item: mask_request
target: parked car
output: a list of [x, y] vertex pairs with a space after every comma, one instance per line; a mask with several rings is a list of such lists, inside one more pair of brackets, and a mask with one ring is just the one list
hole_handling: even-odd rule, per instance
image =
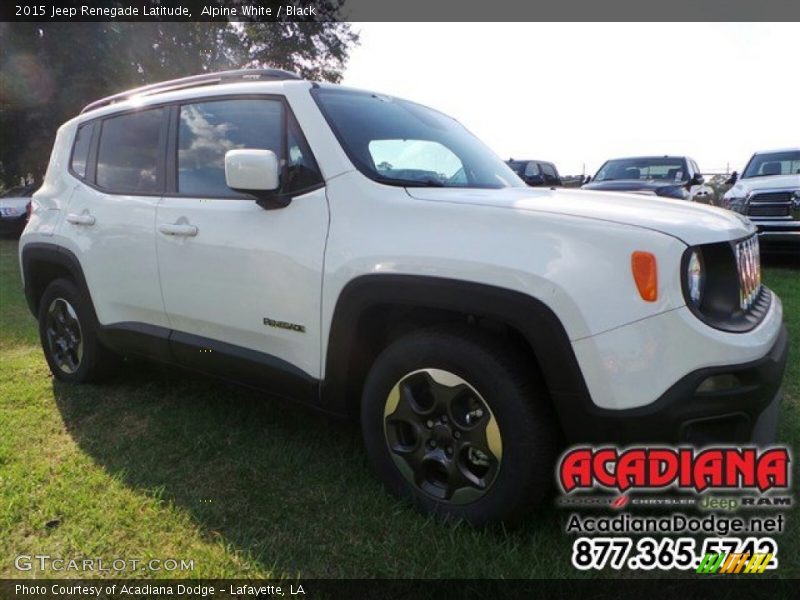
[[648, 156], [640, 157], [612, 159], [604, 163], [590, 182], [583, 185], [582, 189], [602, 191], [630, 192], [713, 204], [713, 189], [704, 185], [705, 181], [696, 162], [689, 157], [679, 156]]
[[537, 160], [518, 160], [510, 159], [508, 163], [512, 170], [520, 176], [526, 184], [532, 187], [541, 186], [556, 186], [560, 187], [563, 185], [562, 180], [556, 167], [552, 162]]
[[34, 195], [32, 216], [19, 245], [26, 299], [38, 322], [44, 355], [55, 378], [75, 385], [100, 379], [117, 355], [140, 355], [260, 388], [360, 422], [369, 463], [391, 491], [429, 513], [464, 518], [476, 523], [515, 518], [547, 499], [562, 441], [599, 443], [660, 442], [770, 442], [774, 439], [787, 346], [780, 299], [761, 283], [755, 226], [729, 211], [657, 198], [645, 203], [629, 194], [613, 194], [528, 188], [503, 161], [454, 120], [434, 110], [401, 99], [303, 80], [281, 70], [256, 70], [204, 75], [141, 88], [94, 102], [58, 130], [44, 184]]
[[6, 235], [11, 234], [15, 236], [19, 236], [26, 225], [32, 196], [36, 188], [32, 185], [24, 185], [14, 187], [8, 190], [0, 196], [0, 234]]
[[763, 151], [753, 154], [740, 178], [735, 171], [729, 182], [734, 185], [723, 196], [722, 205], [735, 211], [748, 216], [758, 229], [760, 238], [769, 248], [800, 253], [800, 148]]

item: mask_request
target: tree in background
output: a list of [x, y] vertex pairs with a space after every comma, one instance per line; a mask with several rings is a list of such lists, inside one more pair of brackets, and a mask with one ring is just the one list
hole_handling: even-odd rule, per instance
[[104, 23], [0, 23], [0, 188], [18, 184], [21, 179], [32, 178], [39, 184], [45, 172], [56, 129], [93, 100], [140, 85], [204, 72], [249, 67], [275, 67], [294, 71], [309, 79], [339, 81], [351, 49], [359, 39], [348, 23], [332, 22], [226, 23]]

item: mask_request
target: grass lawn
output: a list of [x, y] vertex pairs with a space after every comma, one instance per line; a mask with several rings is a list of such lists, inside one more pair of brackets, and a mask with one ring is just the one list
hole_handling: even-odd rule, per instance
[[[0, 577], [34, 576], [14, 570], [14, 556], [44, 554], [50, 556], [195, 560], [193, 572], [152, 572], [133, 575], [213, 577], [496, 577], [515, 578], [576, 576], [570, 564], [571, 540], [561, 532], [567, 512], [552, 508], [533, 516], [519, 531], [474, 530], [462, 524], [442, 524], [424, 518], [389, 497], [369, 473], [357, 429], [229, 385], [146, 364], [129, 363], [115, 380], [103, 385], [72, 387], [53, 382], [41, 353], [35, 323], [26, 306], [20, 287], [16, 241], [0, 240]], [[800, 450], [800, 269], [785, 264], [766, 268], [765, 281], [782, 297], [793, 341], [780, 438]], [[782, 576], [800, 576], [800, 537], [796, 523], [798, 510], [789, 515], [789, 531], [779, 538]]]

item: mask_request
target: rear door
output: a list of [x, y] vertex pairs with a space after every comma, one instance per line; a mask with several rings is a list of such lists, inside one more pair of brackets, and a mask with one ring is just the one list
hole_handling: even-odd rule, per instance
[[157, 205], [163, 191], [167, 112], [165, 108], [152, 108], [118, 114], [80, 126], [76, 133], [69, 169], [77, 184], [70, 199], [62, 228], [67, 245], [80, 261], [99, 321], [104, 325], [134, 324], [167, 327], [167, 322], [161, 295], [156, 256], [154, 223]]
[[[173, 108], [168, 192], [158, 207], [156, 225], [161, 285], [172, 332], [171, 350], [182, 364], [259, 385], [282, 380], [275, 373], [295, 375], [294, 379], [320, 376], [320, 305], [323, 257], [328, 224], [328, 208], [323, 183], [315, 161], [285, 101], [281, 97], [251, 96], [193, 100]], [[241, 148], [272, 149], [282, 161], [281, 191], [294, 197], [286, 208], [264, 210], [249, 195], [232, 191], [225, 183], [224, 160], [226, 151]]]

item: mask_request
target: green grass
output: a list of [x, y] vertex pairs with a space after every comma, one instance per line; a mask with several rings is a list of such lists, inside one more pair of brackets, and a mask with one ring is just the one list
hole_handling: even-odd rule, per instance
[[[35, 322], [28, 311], [20, 287], [15, 241], [0, 241], [0, 577], [34, 576], [14, 570], [14, 557], [25, 554], [78, 557], [174, 558], [195, 561], [191, 573], [148, 572], [136, 576], [251, 577], [494, 577], [515, 578], [576, 576], [570, 565], [571, 540], [561, 533], [566, 512], [548, 508], [530, 518], [523, 527], [512, 532], [499, 529], [477, 531], [463, 524], [443, 524], [422, 517], [388, 496], [368, 472], [358, 430], [294, 406], [288, 406], [243, 389], [152, 365], [126, 362], [122, 373], [105, 385], [73, 387], [53, 382], [39, 348]], [[786, 266], [766, 269], [766, 282], [782, 296], [792, 338], [800, 341], [800, 270]], [[780, 439], [800, 449], [800, 347], [792, 347]], [[783, 575], [800, 575], [800, 538], [793, 524], [794, 512], [789, 521], [793, 531], [779, 538]]]

